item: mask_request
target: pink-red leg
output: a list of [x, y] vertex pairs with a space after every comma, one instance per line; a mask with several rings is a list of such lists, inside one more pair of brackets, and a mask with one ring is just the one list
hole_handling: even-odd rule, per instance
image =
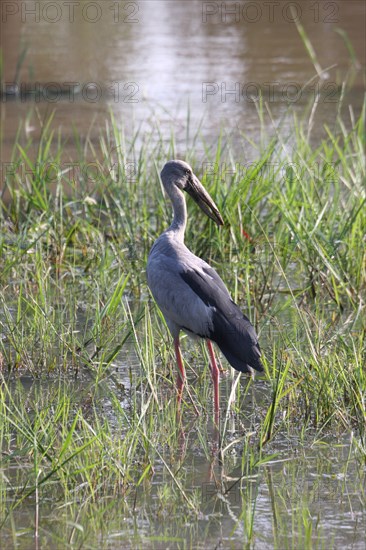
[[219, 411], [219, 382], [220, 372], [216, 360], [211, 340], [206, 340], [210, 358], [210, 364], [211, 372], [214, 388], [214, 401], [215, 421], [218, 425]]
[[180, 405], [182, 397], [183, 387], [185, 379], [185, 370], [180, 349], [179, 336], [174, 339], [174, 345], [177, 363], [178, 368], [179, 370], [177, 380], [178, 402], [178, 406]]

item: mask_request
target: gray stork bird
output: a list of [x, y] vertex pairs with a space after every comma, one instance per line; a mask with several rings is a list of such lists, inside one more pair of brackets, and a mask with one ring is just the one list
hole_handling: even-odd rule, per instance
[[161, 181], [172, 203], [174, 214], [173, 221], [169, 228], [163, 232], [153, 245], [149, 255], [147, 266], [147, 277], [148, 285], [165, 319], [173, 338], [177, 363], [179, 370], [177, 382], [178, 392], [178, 405], [180, 404], [185, 376], [185, 372], [180, 349], [179, 336], [181, 329], [192, 336], [206, 338], [210, 360], [210, 365], [214, 388], [214, 400], [215, 414], [219, 415], [219, 371], [211, 341], [215, 342], [232, 367], [241, 372], [253, 373], [253, 369], [263, 372], [263, 366], [260, 359], [261, 354], [256, 333], [250, 321], [233, 301], [225, 285], [215, 270], [204, 261], [192, 253], [184, 244], [184, 237], [187, 220], [187, 212], [185, 198], [182, 191], [186, 191], [196, 202], [207, 216], [216, 222], [218, 226], [223, 225], [223, 220], [216, 205], [186, 162], [179, 160], [172, 160], [165, 164], [161, 173]]

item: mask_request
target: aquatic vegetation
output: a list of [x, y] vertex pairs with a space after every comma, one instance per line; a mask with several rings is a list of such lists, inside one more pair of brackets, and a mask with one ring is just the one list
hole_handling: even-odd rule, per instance
[[212, 420], [212, 390], [206, 350], [184, 339], [188, 391], [184, 393], [182, 422], [177, 421], [173, 349], [162, 317], [147, 290], [145, 272], [148, 251], [155, 237], [169, 224], [171, 212], [162, 195], [158, 174], [166, 159], [178, 156], [173, 136], [167, 145], [153, 126], [150, 136], [133, 135], [129, 140], [112, 116], [100, 134], [100, 143], [83, 142], [75, 132], [76, 161], [67, 157], [69, 149], [52, 127], [52, 116], [44, 125], [37, 149], [20, 127], [0, 200], [0, 439], [1, 443], [0, 518], [2, 544], [25, 544], [36, 533], [41, 544], [51, 541], [64, 547], [107, 548], [126, 546], [187, 548], [240, 542], [252, 546], [255, 542], [270, 547], [329, 547], [329, 537], [336, 547], [344, 539], [328, 519], [336, 501], [340, 520], [352, 531], [354, 548], [361, 547], [365, 507], [364, 497], [366, 441], [365, 301], [365, 111], [347, 127], [342, 119], [317, 147], [309, 143], [306, 126], [295, 120], [291, 142], [279, 132], [257, 146], [257, 159], [240, 158], [223, 137], [199, 159], [194, 152], [199, 135], [187, 138], [186, 157], [217, 203], [226, 225], [219, 231], [209, 219], [192, 212], [185, 237], [191, 249], [216, 268], [257, 329], [264, 353], [265, 376], [254, 381], [229, 374], [222, 383], [221, 433], [215, 431]]

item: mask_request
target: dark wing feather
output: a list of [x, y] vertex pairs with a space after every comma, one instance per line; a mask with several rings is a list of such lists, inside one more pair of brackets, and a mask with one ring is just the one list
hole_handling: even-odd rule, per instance
[[212, 309], [212, 328], [210, 328], [206, 337], [215, 342], [233, 367], [242, 372], [250, 372], [250, 367], [263, 372], [263, 366], [260, 360], [261, 354], [256, 333], [249, 320], [241, 311], [231, 298], [226, 287], [220, 277], [212, 268], [204, 266], [202, 270], [188, 269], [180, 272], [180, 275], [185, 282], [206, 305]]

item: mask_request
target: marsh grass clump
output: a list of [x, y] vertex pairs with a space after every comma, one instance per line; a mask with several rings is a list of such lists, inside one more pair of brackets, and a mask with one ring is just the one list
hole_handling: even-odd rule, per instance
[[[296, 121], [291, 141], [277, 134], [258, 146], [256, 160], [238, 159], [245, 169], [235, 170], [237, 152], [221, 139], [215, 150], [203, 147], [213, 168], [205, 174], [195, 153], [198, 135], [187, 141], [185, 155], [216, 201], [226, 223], [220, 232], [188, 203], [191, 216], [186, 238], [194, 252], [209, 261], [218, 271], [259, 332], [266, 370], [265, 378], [254, 382], [226, 375], [220, 390], [225, 397], [220, 438], [212, 425], [211, 389], [206, 352], [185, 341], [188, 382], [182, 423], [176, 417], [174, 385], [176, 375], [169, 338], [161, 315], [146, 291], [145, 270], [148, 252], [154, 239], [169, 223], [171, 213], [160, 188], [158, 172], [166, 160], [177, 156], [174, 138], [167, 144], [154, 129], [149, 137], [136, 134], [128, 141], [112, 117], [100, 134], [100, 143], [82, 142], [76, 134], [74, 148], [52, 129], [52, 116], [43, 126], [39, 143], [34, 144], [21, 125], [0, 198], [0, 421], [1, 467], [0, 484], [2, 543], [14, 540], [26, 522], [29, 532], [71, 548], [89, 544], [98, 536], [98, 547], [109, 548], [110, 537], [122, 544], [191, 546], [204, 528], [208, 540], [236, 536], [250, 545], [255, 539], [265, 542], [256, 511], [270, 510], [275, 546], [310, 546], [325, 535], [320, 513], [317, 525], [313, 521], [315, 487], [306, 486], [298, 508], [292, 510], [292, 526], [283, 518], [299, 489], [295, 464], [299, 452], [327, 447], [326, 439], [338, 442], [341, 456], [332, 470], [320, 473], [318, 463], [310, 471], [355, 486], [365, 483], [363, 465], [366, 456], [365, 289], [365, 108], [347, 130], [340, 118], [318, 146], [312, 146], [302, 125]], [[230, 514], [230, 528], [219, 536], [219, 516]], [[222, 165], [233, 167], [228, 177], [222, 175]], [[360, 514], [361, 496], [352, 513]], [[346, 489], [336, 486], [338, 500]], [[71, 149], [77, 151], [77, 158], [67, 158]], [[287, 469], [277, 466], [288, 459]]]

